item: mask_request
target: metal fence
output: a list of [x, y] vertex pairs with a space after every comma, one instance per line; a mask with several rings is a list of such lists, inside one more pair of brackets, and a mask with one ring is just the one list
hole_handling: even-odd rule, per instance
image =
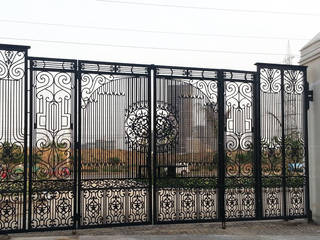
[[71, 229], [92, 227], [137, 224], [219, 221], [223, 223], [227, 221], [271, 219], [311, 218], [309, 202], [307, 113], [310, 96], [306, 79], [306, 67], [300, 66], [257, 63], [257, 72], [216, 69], [130, 64], [62, 59], [28, 57], [28, 47], [0, 44], [0, 232], [34, 231], [54, 229]]

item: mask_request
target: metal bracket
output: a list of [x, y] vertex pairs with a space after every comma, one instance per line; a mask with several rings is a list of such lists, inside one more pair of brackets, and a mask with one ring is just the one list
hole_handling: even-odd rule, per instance
[[309, 110], [310, 104], [311, 101], [312, 103], [313, 99], [313, 90], [308, 90], [306, 94], [306, 109]]
[[313, 101], [313, 90], [308, 90], [307, 93], [307, 100], [310, 101], [308, 102]]

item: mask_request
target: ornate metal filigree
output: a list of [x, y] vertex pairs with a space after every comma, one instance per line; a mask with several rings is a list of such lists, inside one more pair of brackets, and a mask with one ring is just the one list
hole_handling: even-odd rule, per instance
[[260, 86], [261, 92], [270, 93], [279, 93], [281, 90], [281, 72], [279, 69], [267, 68], [262, 68], [260, 71]]
[[53, 227], [67, 227], [73, 225], [73, 219], [74, 214], [73, 209], [74, 195], [72, 191], [43, 191], [41, 192], [33, 192], [31, 196], [32, 201], [31, 216], [31, 224], [32, 228], [39, 229], [43, 229]]
[[232, 219], [233, 218], [240, 219], [250, 218], [254, 218], [255, 216], [255, 190], [252, 188], [228, 188], [230, 189], [226, 189], [225, 196], [225, 208], [226, 218]]
[[252, 129], [253, 123], [252, 111], [253, 113], [252, 98], [252, 84], [241, 82], [226, 82], [225, 86], [226, 96], [226, 135], [225, 139], [226, 157], [226, 174], [229, 176], [248, 176], [252, 175], [253, 169], [253, 133]]
[[71, 177], [73, 163], [72, 158], [72, 116], [72, 94], [74, 75], [71, 73], [59, 72], [35, 71], [33, 82], [35, 99], [36, 117], [34, 128], [35, 146], [33, 153], [34, 173], [35, 178], [40, 179], [67, 179]]
[[82, 216], [82, 225], [95, 225], [114, 224], [137, 223], [143, 223], [148, 221], [148, 211], [146, 203], [148, 202], [149, 196], [148, 190], [143, 188], [130, 188], [126, 189], [120, 188], [114, 189], [107, 189], [101, 190], [87, 189], [82, 192], [83, 200], [83, 204], [84, 208], [81, 214]]
[[18, 82], [24, 79], [25, 75], [25, 53], [24, 51], [4, 50], [0, 50], [0, 80], [1, 82], [6, 81], [18, 81]]
[[177, 78], [200, 79], [204, 80], [205, 79], [209, 79], [216, 80], [217, 78], [217, 72], [219, 71], [212, 69], [203, 69], [191, 68], [165, 67], [157, 67], [156, 71], [156, 75], [160, 77], [173, 77]]
[[97, 96], [93, 95], [100, 88], [110, 82], [115, 81], [115, 77], [112, 75], [89, 74], [82, 74], [81, 77], [81, 101], [82, 99], [81, 106], [82, 108], [86, 108], [86, 107], [88, 103], [97, 102]]
[[[150, 125], [149, 120], [149, 115], [148, 104], [145, 102], [139, 102], [132, 104], [126, 112], [125, 119], [125, 125], [126, 139], [127, 143], [131, 145], [135, 150], [142, 151], [146, 151], [149, 144], [149, 129]], [[170, 147], [174, 146], [177, 142], [179, 127], [177, 118], [177, 114], [174, 109], [172, 105], [164, 102], [157, 102], [156, 117], [156, 137], [157, 151], [159, 152], [168, 151]]]
[[281, 202], [282, 196], [282, 192], [281, 188], [275, 187], [266, 187], [268, 188], [263, 188], [263, 215], [268, 218], [269, 217], [277, 217], [282, 215], [282, 200]]
[[302, 95], [304, 91], [304, 72], [300, 70], [284, 70], [283, 74], [284, 84], [284, 92], [288, 94]]
[[287, 189], [288, 193], [288, 215], [291, 216], [302, 216], [306, 215], [305, 208], [305, 195], [304, 188], [302, 187], [291, 187]]
[[216, 189], [187, 188], [159, 188], [157, 191], [158, 198], [157, 213], [157, 221], [162, 222], [182, 221], [203, 220], [213, 220], [217, 218], [217, 196]]

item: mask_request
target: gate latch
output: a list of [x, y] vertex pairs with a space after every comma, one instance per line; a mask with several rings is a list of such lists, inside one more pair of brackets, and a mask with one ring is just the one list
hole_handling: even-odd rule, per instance
[[307, 93], [307, 100], [310, 101], [308, 102], [313, 101], [313, 90], [308, 90]]
[[308, 110], [310, 106], [309, 103], [313, 101], [313, 90], [309, 90], [308, 89], [306, 98], [307, 106], [307, 110]]

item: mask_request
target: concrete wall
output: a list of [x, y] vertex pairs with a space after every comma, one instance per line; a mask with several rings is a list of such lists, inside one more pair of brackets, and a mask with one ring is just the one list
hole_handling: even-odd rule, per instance
[[300, 65], [308, 66], [307, 71], [307, 75], [308, 81], [310, 85], [310, 89], [314, 91], [314, 101], [310, 103], [310, 108], [308, 114], [309, 153], [310, 183], [310, 197], [311, 209], [313, 216], [313, 220], [318, 223], [320, 223], [320, 39], [318, 40], [313, 40], [304, 47], [301, 51], [301, 58]]

